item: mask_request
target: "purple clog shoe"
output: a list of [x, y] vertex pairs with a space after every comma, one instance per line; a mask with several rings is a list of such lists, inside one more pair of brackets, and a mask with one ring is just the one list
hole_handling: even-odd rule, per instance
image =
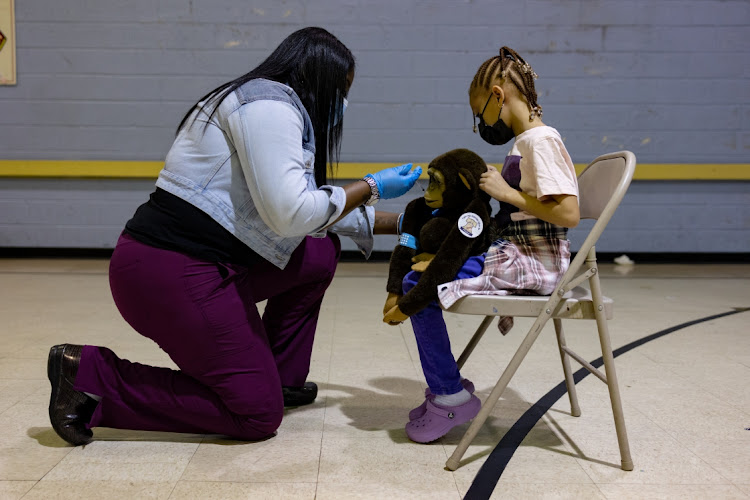
[[[423, 416], [426, 410], [426, 401], [434, 401], [434, 397], [428, 386], [425, 390], [425, 401], [419, 406], [413, 409], [409, 413], [409, 421], [414, 420]], [[461, 383], [466, 390], [471, 394], [474, 394], [475, 390], [475, 386], [470, 380], [466, 379], [462, 379]]]
[[423, 416], [407, 423], [405, 428], [407, 436], [413, 441], [420, 443], [428, 443], [436, 440], [448, 433], [452, 428], [469, 421], [477, 415], [481, 407], [481, 402], [476, 396], [472, 395], [470, 400], [461, 405], [449, 407], [436, 406], [431, 400], [426, 400], [426, 411]]

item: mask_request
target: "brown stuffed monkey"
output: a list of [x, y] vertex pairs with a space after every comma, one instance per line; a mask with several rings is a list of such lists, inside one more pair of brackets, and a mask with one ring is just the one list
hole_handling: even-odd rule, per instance
[[[393, 325], [399, 324], [437, 299], [437, 286], [452, 281], [468, 258], [485, 252], [490, 244], [490, 196], [479, 189], [479, 181], [482, 173], [487, 170], [485, 161], [476, 154], [466, 149], [456, 149], [443, 154], [434, 159], [428, 167], [429, 185], [424, 197], [413, 200], [406, 206], [401, 227], [401, 237], [391, 256], [387, 289], [389, 293], [384, 309], [384, 322]], [[404, 295], [402, 285], [404, 277], [412, 270], [422, 272], [417, 285]]]

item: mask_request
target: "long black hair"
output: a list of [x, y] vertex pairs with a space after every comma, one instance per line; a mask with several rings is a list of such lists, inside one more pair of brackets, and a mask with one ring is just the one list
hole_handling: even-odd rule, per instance
[[332, 34], [322, 28], [308, 27], [292, 33], [262, 62], [249, 72], [216, 88], [201, 98], [185, 115], [177, 129], [178, 133], [184, 126], [193, 126], [190, 117], [195, 110], [201, 108], [210, 109], [209, 120], [216, 111], [219, 104], [226, 96], [245, 83], [256, 78], [262, 78], [286, 84], [296, 92], [309, 115], [313, 125], [316, 145], [315, 164], [315, 179], [319, 186], [327, 182], [327, 164], [333, 173], [334, 164], [338, 164], [342, 131], [342, 121], [334, 118], [343, 111], [343, 100], [347, 95], [350, 82], [349, 75], [354, 73], [355, 60], [350, 50]]

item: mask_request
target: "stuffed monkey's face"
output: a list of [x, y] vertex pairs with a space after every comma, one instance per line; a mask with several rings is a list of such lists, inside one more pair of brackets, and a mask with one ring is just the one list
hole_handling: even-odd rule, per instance
[[425, 201], [427, 206], [434, 209], [441, 208], [443, 205], [443, 195], [446, 188], [444, 174], [440, 171], [429, 167], [428, 172], [429, 179], [429, 184], [424, 196]]

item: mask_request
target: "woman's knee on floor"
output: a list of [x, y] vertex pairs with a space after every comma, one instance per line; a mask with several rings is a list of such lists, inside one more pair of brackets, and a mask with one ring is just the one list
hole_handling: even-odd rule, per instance
[[269, 387], [262, 389], [256, 385], [248, 385], [248, 390], [233, 397], [224, 399], [225, 406], [235, 415], [235, 419], [241, 432], [246, 433], [248, 438], [257, 439], [259, 435], [266, 436], [271, 434], [277, 430], [282, 421], [284, 409], [283, 398], [280, 386]]
[[242, 439], [253, 440], [261, 439], [272, 435], [279, 427], [283, 418], [283, 404], [280, 411], [273, 411], [269, 410], [261, 412], [256, 412], [252, 415], [248, 416], [242, 415], [236, 415], [235, 419], [237, 423], [238, 433], [237, 437]]
[[277, 412], [266, 412], [263, 414], [258, 414], [251, 416], [245, 416], [237, 415], [236, 419], [239, 432], [238, 438], [250, 440], [255, 440], [264, 438], [273, 435], [279, 427], [282, 421], [283, 415], [283, 406], [282, 410]]

